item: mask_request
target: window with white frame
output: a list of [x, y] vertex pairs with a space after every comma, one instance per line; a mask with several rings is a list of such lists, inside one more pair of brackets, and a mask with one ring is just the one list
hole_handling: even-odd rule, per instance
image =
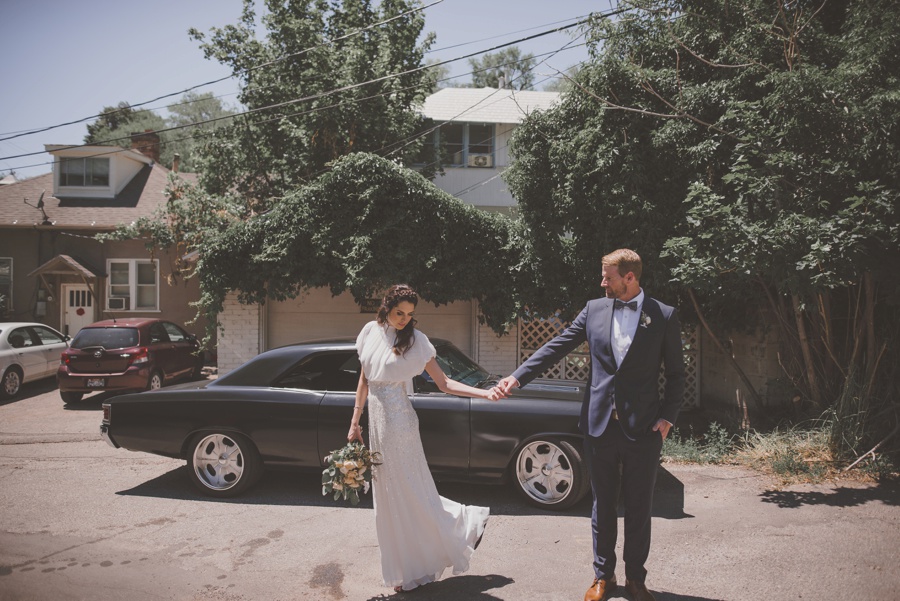
[[436, 143], [442, 148], [447, 166], [462, 167], [488, 168], [494, 166], [494, 124], [448, 122], [441, 125], [436, 134]]
[[110, 158], [61, 158], [59, 165], [59, 186], [82, 187], [109, 187], [110, 181]]
[[113, 259], [108, 261], [107, 309], [113, 311], [142, 311], [158, 309], [158, 261], [154, 260], [122, 259]]
[[9, 257], [0, 257], [0, 315], [4, 315], [13, 309], [13, 259]]

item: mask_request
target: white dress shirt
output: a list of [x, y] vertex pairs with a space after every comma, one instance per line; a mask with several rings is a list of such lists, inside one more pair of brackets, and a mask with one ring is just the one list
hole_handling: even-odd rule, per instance
[[641, 313], [644, 296], [642, 288], [638, 295], [630, 300], [638, 302], [636, 310], [632, 310], [626, 307], [614, 309], [612, 333], [613, 333], [612, 344], [614, 356], [618, 366], [620, 367], [631, 345], [637, 330]]

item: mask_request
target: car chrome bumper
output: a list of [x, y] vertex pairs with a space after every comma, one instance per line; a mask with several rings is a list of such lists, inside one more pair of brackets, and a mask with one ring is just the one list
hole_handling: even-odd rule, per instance
[[114, 441], [111, 436], [109, 432], [109, 426], [106, 424], [101, 424], [100, 429], [101, 436], [111, 447], [116, 448], [120, 448]]

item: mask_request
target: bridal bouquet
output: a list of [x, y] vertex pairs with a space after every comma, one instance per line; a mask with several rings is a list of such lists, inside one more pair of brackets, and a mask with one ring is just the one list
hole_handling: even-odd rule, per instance
[[352, 442], [340, 449], [333, 451], [324, 458], [327, 465], [322, 474], [323, 496], [333, 492], [335, 501], [342, 497], [345, 501], [349, 499], [353, 505], [359, 504], [360, 492], [368, 492], [372, 476], [372, 467], [381, 464], [381, 457], [380, 453], [370, 451], [362, 444], [358, 442]]

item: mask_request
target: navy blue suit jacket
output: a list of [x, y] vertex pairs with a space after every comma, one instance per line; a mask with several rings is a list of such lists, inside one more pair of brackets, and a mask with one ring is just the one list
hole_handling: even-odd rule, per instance
[[[579, 425], [582, 432], [597, 438], [606, 430], [614, 407], [626, 436], [633, 439], [649, 431], [660, 417], [674, 424], [682, 403], [685, 376], [680, 324], [675, 309], [645, 295], [641, 319], [632, 343], [621, 365], [617, 364], [611, 343], [614, 305], [613, 299], [603, 298], [591, 300], [567, 329], [538, 350], [512, 374], [522, 387], [587, 340], [591, 359], [589, 384], [586, 388]], [[666, 381], [664, 396], [660, 398], [658, 387], [659, 369], [664, 362]]]

